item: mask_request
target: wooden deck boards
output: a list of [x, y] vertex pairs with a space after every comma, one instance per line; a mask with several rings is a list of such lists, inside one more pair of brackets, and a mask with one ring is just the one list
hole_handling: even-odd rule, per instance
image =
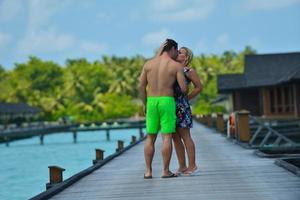
[[[169, 179], [160, 179], [161, 173], [162, 163], [160, 150], [161, 140], [159, 135], [156, 146], [156, 152], [153, 164], [153, 174], [154, 178], [151, 180], [144, 180], [143, 177], [145, 167], [143, 155], [143, 142], [119, 156], [98, 170], [87, 176], [65, 190], [51, 198], [52, 200], [70, 199], [74, 200], [85, 199], [91, 200], [96, 199], [131, 199], [129, 200], [142, 199], [148, 200], [157, 199], [203, 199], [207, 200], [222, 199], [233, 199], [246, 200], [250, 199], [261, 200], [300, 200], [300, 178], [282, 168], [279, 167], [274, 164], [274, 159], [266, 158], [260, 158], [253, 154], [253, 150], [249, 149], [245, 149], [227, 140], [214, 131], [196, 123], [192, 131], [192, 133], [196, 145], [197, 153], [197, 162], [200, 169], [200, 173], [194, 176], [188, 177], [181, 177]], [[174, 152], [171, 162], [171, 170], [175, 171], [177, 167], [177, 160]]]

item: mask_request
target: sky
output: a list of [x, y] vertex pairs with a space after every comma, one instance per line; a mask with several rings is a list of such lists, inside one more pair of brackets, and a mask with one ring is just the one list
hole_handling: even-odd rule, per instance
[[132, 57], [138, 54], [148, 58], [154, 55], [154, 52], [166, 38], [174, 38], [180, 46], [186, 46], [192, 49], [195, 55], [206, 54], [220, 54], [227, 50], [241, 51], [246, 45], [250, 45], [260, 53], [300, 52], [300, 0], [139, 0], [112, 0], [108, 1], [100, 0], [0, 0], [0, 64], [7, 70], [13, 69], [15, 63], [28, 62], [28, 56], [36, 56], [44, 60], [51, 60], [63, 65], [66, 59], [86, 58], [90, 61], [100, 60], [103, 55]]

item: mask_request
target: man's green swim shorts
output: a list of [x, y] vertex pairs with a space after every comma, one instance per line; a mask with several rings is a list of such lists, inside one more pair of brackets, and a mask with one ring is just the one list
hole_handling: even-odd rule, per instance
[[162, 134], [168, 134], [173, 133], [175, 132], [176, 122], [176, 106], [175, 102], [174, 97], [166, 96], [162, 96], [158, 97], [148, 97], [147, 99], [146, 114], [146, 126], [147, 134], [157, 134], [160, 126], [160, 130]]

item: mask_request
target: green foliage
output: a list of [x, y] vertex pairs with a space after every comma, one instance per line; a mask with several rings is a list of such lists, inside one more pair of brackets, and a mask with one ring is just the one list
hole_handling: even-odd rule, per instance
[[6, 74], [5, 70], [0, 64], [0, 81], [1, 81], [5, 78]]
[[[0, 101], [9, 102], [25, 102], [33, 106], [39, 107], [42, 111], [42, 118], [46, 120], [56, 120], [64, 116], [72, 116], [77, 121], [83, 122], [94, 121], [133, 116], [137, 113], [141, 115], [143, 113], [140, 101], [138, 99], [138, 79], [145, 60], [146, 59], [139, 55], [130, 58], [111, 56], [103, 56], [101, 61], [90, 62], [85, 59], [67, 59], [65, 66], [61, 66], [51, 61], [44, 61], [36, 57], [30, 57], [28, 62], [24, 63], [16, 64], [14, 70], [6, 71], [0, 64]], [[200, 95], [193, 100], [193, 113], [199, 113], [224, 112], [224, 108], [219, 106], [215, 107], [211, 106], [210, 102], [217, 97], [217, 74], [236, 73], [242, 73], [244, 64], [244, 55], [257, 53], [251, 47], [247, 47], [241, 52], [226, 51], [221, 55], [205, 55], [195, 56], [192, 63], [192, 67], [196, 70], [200, 77], [203, 85], [203, 89]]]
[[138, 110], [138, 108], [133, 102], [131, 97], [127, 95], [120, 95], [113, 93], [106, 93], [104, 94], [100, 94], [96, 96], [94, 103], [94, 105], [97, 105], [102, 109], [101, 116], [102, 119], [107, 119], [120, 118], [133, 116]]

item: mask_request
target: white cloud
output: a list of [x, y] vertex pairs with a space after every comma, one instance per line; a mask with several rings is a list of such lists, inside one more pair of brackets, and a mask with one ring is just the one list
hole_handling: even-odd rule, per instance
[[97, 42], [86, 41], [82, 41], [80, 47], [81, 50], [84, 51], [97, 53], [105, 51], [107, 47], [107, 45]]
[[195, 53], [206, 51], [208, 47], [207, 40], [203, 38], [202, 38], [198, 40], [199, 41], [195, 43]]
[[0, 22], [4, 22], [9, 21], [13, 19], [17, 16], [19, 12], [22, 7], [23, 2], [18, 0], [3, 0], [1, 1], [0, 2]]
[[44, 27], [49, 25], [49, 19], [64, 8], [69, 5], [70, 5], [71, 1], [69, 0], [54, 1], [52, 0], [30, 0], [28, 3], [28, 32], [32, 32], [36, 30], [38, 30]]
[[95, 19], [100, 22], [106, 21], [107, 22], [112, 20], [113, 18], [112, 14], [111, 13], [107, 13], [101, 12], [97, 14], [96, 15]]
[[191, 0], [187, 1], [179, 0], [170, 0], [160, 1], [156, 0], [151, 2], [149, 12], [149, 18], [154, 21], [175, 22], [190, 21], [203, 20], [207, 18], [213, 11], [215, 8], [215, 0]]
[[155, 32], [151, 32], [144, 35], [141, 40], [143, 44], [151, 46], [153, 45], [158, 46], [167, 38], [172, 38], [172, 34], [166, 29], [162, 29], [160, 30]]
[[154, 10], [161, 11], [163, 11], [175, 9], [179, 7], [183, 2], [184, 4], [184, 1], [182, 0], [154, 0], [152, 1], [151, 2], [151, 6], [152, 6]]
[[0, 48], [2, 48], [6, 46], [11, 40], [12, 36], [11, 38], [11, 35], [5, 33], [1, 33], [0, 31]]
[[245, 3], [245, 8], [252, 10], [269, 10], [281, 8], [291, 6], [300, 3], [300, 0], [247, 0]]
[[260, 48], [262, 44], [260, 39], [257, 37], [253, 37], [249, 39], [247, 44], [244, 45], [249, 45], [253, 48], [256, 49]]
[[79, 39], [72, 35], [64, 33], [60, 33], [53, 28], [46, 31], [34, 31], [29, 34], [18, 43], [17, 48], [18, 54], [21, 55], [26, 56], [31, 54], [35, 54], [40, 55], [38, 54], [59, 53], [68, 54], [68, 52], [76, 52], [81, 54], [85, 54], [85, 52], [93, 53], [97, 53], [105, 51], [107, 49], [107, 45], [99, 42], [92, 41]]
[[229, 41], [229, 37], [227, 33], [224, 33], [220, 35], [216, 38], [216, 45], [225, 46], [227, 45]]
[[75, 38], [71, 35], [58, 33], [54, 29], [50, 29], [46, 31], [34, 31], [28, 34], [22, 39], [18, 45], [17, 49], [18, 49], [19, 53], [24, 54], [39, 53], [44, 52], [42, 53], [61, 51], [65, 50], [71, 47], [75, 42]]

